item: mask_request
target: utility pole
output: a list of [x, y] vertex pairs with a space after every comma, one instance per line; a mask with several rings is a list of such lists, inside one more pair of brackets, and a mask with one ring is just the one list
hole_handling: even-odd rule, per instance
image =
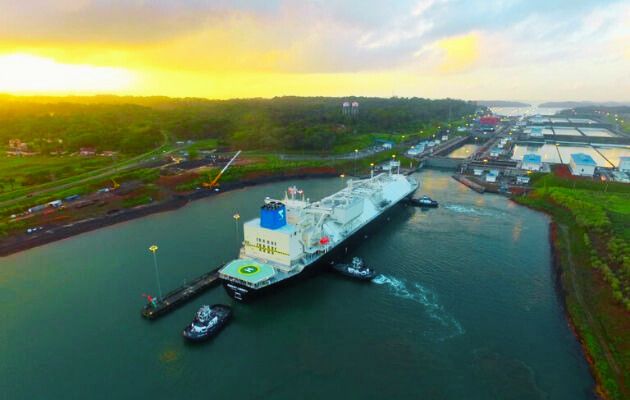
[[158, 249], [158, 246], [154, 244], [154, 245], [150, 246], [149, 249], [153, 254], [154, 265], [156, 276], [156, 278], [158, 289], [159, 300], [161, 301], [162, 299], [162, 294], [158, 267], [157, 258], [156, 254]]
[[233, 217], [235, 221], [235, 227], [236, 237], [237, 247], [240, 248], [240, 238], [239, 225], [240, 215], [237, 211], [233, 216]]

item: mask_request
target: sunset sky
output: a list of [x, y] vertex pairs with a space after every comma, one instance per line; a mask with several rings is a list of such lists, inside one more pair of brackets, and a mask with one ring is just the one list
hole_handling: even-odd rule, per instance
[[444, 0], [400, 1], [351, 0], [347, 1], [305, 1], [97, 0], [16, 1], [0, 0], [0, 92], [22, 94], [81, 94], [104, 93], [144, 95], [193, 96], [219, 98], [289, 95], [343, 95], [450, 97], [470, 99], [565, 100], [630, 100], [630, 1], [593, 0], [499, 1]]

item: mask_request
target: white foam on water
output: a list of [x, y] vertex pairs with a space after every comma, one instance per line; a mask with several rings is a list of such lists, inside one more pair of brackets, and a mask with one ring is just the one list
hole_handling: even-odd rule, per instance
[[452, 204], [454, 205], [447, 205], [443, 207], [447, 209], [454, 212], [463, 214], [480, 215], [479, 211], [472, 207], [465, 207], [467, 206]]
[[486, 209], [482, 209], [463, 205], [453, 204], [445, 205], [444, 208], [456, 213], [468, 215], [496, 217], [500, 216], [500, 214]]
[[439, 340], [445, 340], [465, 333], [465, 331], [459, 322], [445, 311], [442, 305], [438, 303], [437, 295], [432, 291], [424, 287], [418, 283], [414, 283], [408, 287], [405, 281], [396, 278], [391, 276], [380, 274], [371, 281], [380, 285], [387, 285], [394, 296], [413, 301], [422, 305], [426, 308], [427, 313], [432, 319], [436, 320], [444, 327], [453, 332], [448, 335], [437, 339]]

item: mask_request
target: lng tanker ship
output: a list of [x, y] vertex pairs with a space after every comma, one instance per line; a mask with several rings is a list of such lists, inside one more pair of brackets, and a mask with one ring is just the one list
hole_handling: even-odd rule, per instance
[[303, 191], [293, 187], [289, 188], [283, 200], [265, 199], [260, 211], [260, 217], [244, 223], [244, 238], [239, 257], [226, 264], [218, 273], [223, 285], [230, 296], [239, 301], [247, 301], [261, 294], [275, 289], [303, 275], [321, 265], [329, 265], [339, 261], [346, 256], [353, 242], [363, 239], [368, 228], [372, 227], [402, 200], [411, 196], [419, 185], [414, 179], [399, 173], [400, 161], [391, 161], [384, 172], [367, 179], [349, 180], [346, 187], [338, 192], [315, 202], [305, 199]]

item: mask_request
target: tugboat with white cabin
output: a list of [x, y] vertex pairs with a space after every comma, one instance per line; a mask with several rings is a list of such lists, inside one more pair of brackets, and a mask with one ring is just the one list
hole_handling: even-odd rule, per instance
[[377, 274], [375, 270], [366, 266], [364, 261], [359, 257], [353, 257], [351, 263], [338, 263], [333, 265], [333, 270], [347, 277], [363, 281], [371, 281]]
[[199, 342], [204, 341], [218, 334], [230, 320], [232, 315], [231, 307], [220, 304], [216, 304], [212, 306], [205, 305], [200, 308], [195, 315], [194, 319], [191, 324], [186, 327], [182, 332], [182, 336], [186, 339], [192, 342]]
[[388, 215], [401, 201], [410, 197], [418, 187], [418, 182], [413, 178], [400, 174], [400, 161], [391, 161], [384, 172], [366, 179], [349, 180], [345, 189], [312, 203], [297, 187], [289, 187], [283, 200], [265, 199], [260, 211], [260, 217], [244, 223], [244, 240], [238, 258], [228, 263], [218, 273], [228, 294], [236, 300], [247, 301], [286, 284], [313, 271], [319, 266], [331, 266], [347, 257], [348, 253], [357, 242], [364, 239], [368, 230], [378, 226], [378, 221], [386, 221]]

